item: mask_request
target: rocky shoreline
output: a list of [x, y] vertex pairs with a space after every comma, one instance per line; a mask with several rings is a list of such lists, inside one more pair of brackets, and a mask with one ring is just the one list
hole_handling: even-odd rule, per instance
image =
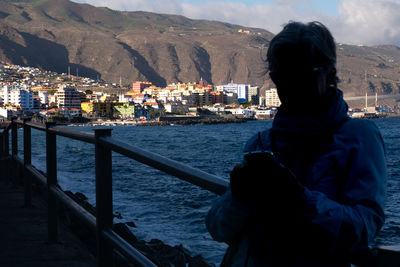
[[217, 124], [238, 123], [243, 123], [248, 121], [250, 119], [234, 117], [230, 118], [220, 117], [198, 117], [200, 118], [178, 119], [171, 120], [149, 121], [142, 122], [136, 125], [139, 126], [161, 126], [182, 125], [205, 124]]
[[[181, 245], [171, 246], [158, 239], [153, 239], [148, 242], [137, 238], [128, 227], [136, 227], [134, 222], [114, 223], [113, 230], [134, 247], [158, 266], [167, 267], [173, 266], [192, 267], [210, 267], [215, 265], [208, 263], [202, 256], [198, 255], [192, 256], [190, 252]], [[93, 254], [96, 254], [96, 238], [94, 233], [88, 227], [66, 208], [61, 208], [60, 212], [70, 228], [88, 247]], [[81, 193], [73, 193], [70, 191], [64, 191], [67, 195], [93, 215], [95, 214], [95, 208], [87, 201], [87, 197]], [[128, 263], [123, 256], [117, 253], [115, 255], [115, 266], [121, 267], [132, 266], [132, 264]], [[113, 216], [121, 218], [121, 214], [116, 214]]]
[[253, 119], [237, 117], [228, 117], [210, 116], [208, 117], [173, 117], [165, 119], [145, 121], [121, 120], [115, 120], [91, 121], [84, 123], [73, 123], [57, 122], [57, 125], [78, 126], [166, 126], [183, 125], [206, 124], [216, 124], [239, 123], [244, 123], [250, 120], [255, 120]]

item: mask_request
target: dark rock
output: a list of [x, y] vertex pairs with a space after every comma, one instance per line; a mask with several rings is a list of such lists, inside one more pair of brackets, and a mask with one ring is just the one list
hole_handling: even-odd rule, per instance
[[113, 230], [126, 240], [128, 243], [133, 244], [138, 242], [138, 240], [136, 237], [129, 229], [125, 224], [121, 223], [118, 223], [113, 225]]
[[84, 201], [87, 201], [88, 199], [85, 195], [79, 192], [77, 192], [76, 191], [75, 196]]
[[[191, 256], [189, 251], [181, 245], [178, 245], [173, 247], [157, 239], [153, 239], [149, 242], [138, 239], [130, 230], [128, 226], [136, 227], [135, 222], [128, 222], [126, 223], [117, 223], [113, 225], [113, 230], [120, 236], [130, 244], [158, 266], [167, 267], [173, 266], [180, 267], [192, 266], [199, 267], [214, 266], [207, 263], [200, 255], [193, 257]], [[90, 251], [94, 254], [96, 253], [96, 237], [94, 232], [77, 217], [67, 209], [61, 208], [62, 217], [76, 235], [84, 242], [88, 245]], [[87, 202], [87, 197], [81, 193], [73, 193], [70, 191], [65, 191], [66, 194], [92, 214], [95, 215], [95, 208], [91, 204]], [[115, 266], [131, 266], [124, 257], [122, 257], [117, 253], [115, 256]]]
[[114, 218], [121, 219], [123, 218], [121, 214], [119, 212], [115, 212], [114, 214]]
[[137, 228], [136, 227], [136, 226], [134, 222], [132, 221], [128, 221], [130, 222], [125, 222], [125, 224], [131, 227]]
[[193, 257], [189, 260], [189, 267], [207, 267], [212, 266], [204, 260], [204, 258], [199, 255], [197, 255]]

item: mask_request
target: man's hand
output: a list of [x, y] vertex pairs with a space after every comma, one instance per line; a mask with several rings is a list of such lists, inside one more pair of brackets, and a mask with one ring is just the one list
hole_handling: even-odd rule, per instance
[[288, 202], [298, 201], [304, 190], [302, 185], [291, 171], [276, 160], [272, 153], [262, 152], [257, 152], [253, 153], [245, 154], [245, 161], [241, 164], [235, 166], [230, 175], [230, 186], [233, 196], [236, 200], [249, 202], [252, 205], [261, 205], [271, 201], [284, 203]]

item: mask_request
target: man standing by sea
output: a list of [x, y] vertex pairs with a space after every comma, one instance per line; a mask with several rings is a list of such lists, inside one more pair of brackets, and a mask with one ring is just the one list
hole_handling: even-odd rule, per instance
[[224, 260], [223, 264], [235, 266], [349, 266], [353, 264], [373, 264], [368, 246], [384, 223], [383, 209], [386, 187], [386, 168], [384, 144], [379, 130], [371, 121], [351, 119], [347, 116], [348, 105], [344, 102], [342, 92], [337, 88], [336, 65], [336, 49], [333, 37], [325, 26], [317, 22], [307, 23], [290, 22], [270, 43], [267, 57], [270, 77], [275, 84], [282, 104], [275, 118], [271, 129], [260, 133], [247, 142], [244, 162], [232, 169], [229, 191], [214, 203], [207, 217], [206, 226], [215, 240], [231, 244], [230, 254]]

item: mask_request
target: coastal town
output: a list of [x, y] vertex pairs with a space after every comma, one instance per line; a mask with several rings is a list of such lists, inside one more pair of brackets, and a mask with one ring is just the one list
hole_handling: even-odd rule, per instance
[[[123, 125], [129, 124], [160, 125], [175, 123], [218, 122], [240, 122], [250, 119], [272, 119], [281, 103], [275, 88], [270, 88], [261, 93], [260, 87], [247, 84], [238, 84], [233, 82], [222, 85], [207, 84], [202, 78], [199, 82], [173, 83], [161, 88], [147, 81], [132, 81], [129, 85], [125, 85], [97, 80], [70, 74], [70, 68], [67, 73], [57, 73], [36, 68], [9, 64], [0, 61], [0, 120], [9, 120], [14, 117], [19, 118], [30, 118], [35, 121], [43, 122], [48, 121], [64, 124], [76, 123], [80, 124]], [[354, 115], [360, 116], [364, 110], [354, 109]], [[368, 114], [372, 117], [374, 112], [369, 109]]]
[[159, 87], [147, 81], [133, 81], [129, 86], [81, 77], [67, 73], [60, 74], [31, 67], [0, 63], [0, 117], [4, 120], [9, 120], [13, 117], [28, 117], [38, 121], [54, 121], [58, 123], [127, 124], [134, 124], [153, 121], [192, 121], [200, 118], [220, 118], [224, 120], [247, 119], [267, 119], [272, 118], [280, 104], [276, 89], [272, 88], [266, 91], [265, 95], [260, 95], [260, 88], [252, 85], [231, 83], [215, 86], [207, 83], [201, 79], [197, 82], [179, 83], [173, 83], [164, 88]]

